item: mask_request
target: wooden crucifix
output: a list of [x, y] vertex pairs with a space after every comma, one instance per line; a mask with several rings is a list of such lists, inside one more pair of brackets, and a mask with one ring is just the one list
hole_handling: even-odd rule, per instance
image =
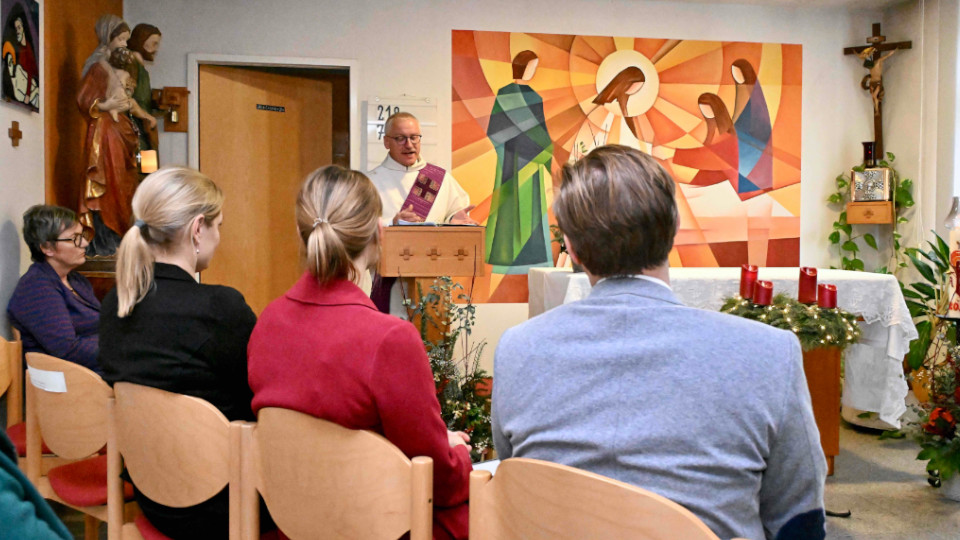
[[13, 147], [19, 146], [19, 142], [22, 137], [22, 133], [19, 128], [19, 122], [15, 121], [11, 121], [11, 126], [8, 130], [8, 135], [12, 142], [11, 143]]
[[875, 148], [876, 155], [880, 157], [884, 156], [882, 128], [882, 103], [884, 96], [884, 92], [882, 80], [884, 62], [898, 50], [912, 48], [912, 41], [885, 43], [886, 37], [881, 34], [881, 23], [873, 23], [872, 28], [872, 35], [865, 40], [869, 45], [843, 48], [844, 55], [854, 54], [863, 61], [863, 65], [868, 71], [861, 81], [861, 87], [869, 92], [873, 102], [874, 114]]

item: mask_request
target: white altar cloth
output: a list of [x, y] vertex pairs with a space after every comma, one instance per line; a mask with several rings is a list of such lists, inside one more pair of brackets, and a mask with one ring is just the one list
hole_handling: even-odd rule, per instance
[[[818, 269], [818, 282], [838, 285], [838, 307], [863, 317], [861, 341], [847, 349], [844, 358], [844, 383], [842, 399], [845, 418], [856, 423], [878, 427], [900, 428], [900, 416], [906, 411], [905, 399], [908, 389], [902, 370], [902, 361], [917, 333], [895, 277], [891, 275], [827, 269]], [[723, 299], [739, 292], [740, 268], [670, 268], [670, 283], [677, 298], [687, 306], [716, 311], [721, 307]], [[533, 317], [556, 306], [586, 298], [591, 287], [585, 275], [562, 268], [532, 268], [528, 274], [529, 294], [529, 316]], [[799, 268], [759, 268], [758, 279], [774, 282], [774, 294], [784, 293], [796, 297], [798, 286]], [[881, 424], [859, 421], [855, 414], [861, 411], [876, 412]]]

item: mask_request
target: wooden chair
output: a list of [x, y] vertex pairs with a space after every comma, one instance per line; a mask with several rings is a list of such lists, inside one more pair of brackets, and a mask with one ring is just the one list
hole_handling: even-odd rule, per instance
[[242, 510], [244, 538], [248, 540], [258, 537], [259, 501], [256, 493], [261, 493], [275, 523], [284, 534], [296, 540], [319, 539], [395, 539], [409, 531], [411, 540], [431, 540], [432, 533], [433, 461], [427, 457], [408, 458], [395, 446], [381, 436], [369, 431], [353, 430], [295, 411], [277, 408], [265, 408], [259, 412], [257, 425], [243, 428]]
[[205, 400], [136, 384], [119, 382], [114, 385], [114, 399], [110, 400], [110, 432], [108, 448], [109, 510], [108, 532], [110, 540], [151, 538], [159, 534], [143, 517], [134, 523], [125, 523], [120, 503], [122, 496], [119, 474], [125, 465], [130, 476], [140, 492], [157, 503], [178, 508], [196, 505], [209, 499], [228, 486], [230, 500], [229, 539], [240, 540], [240, 459], [241, 425], [250, 425], [240, 421], [229, 422], [219, 410]]
[[[0, 337], [0, 397], [6, 392], [7, 404], [6, 432], [11, 436], [11, 428], [23, 422], [23, 379], [22, 356], [22, 344], [19, 333], [16, 329], [12, 329], [13, 333], [13, 340], [9, 341]], [[13, 431], [21, 431], [25, 434], [25, 426]]]
[[650, 540], [718, 540], [717, 536], [690, 511], [664, 497], [613, 479], [571, 467], [532, 459], [514, 458], [502, 461], [493, 477], [489, 471], [472, 471], [470, 479], [470, 540], [545, 540], [594, 538]]
[[[28, 369], [26, 379], [27, 415], [26, 422], [27, 439], [26, 474], [44, 497], [85, 513], [85, 539], [92, 540], [98, 538], [99, 521], [107, 521], [107, 456], [98, 453], [106, 446], [108, 435], [108, 401], [113, 395], [111, 388], [94, 372], [80, 365], [39, 353], [26, 353]], [[52, 468], [45, 474], [42, 469], [41, 435], [53, 453], [69, 463]], [[128, 499], [132, 498], [132, 490], [128, 484], [126, 494]], [[37, 385], [46, 386], [47, 390], [41, 389]]]

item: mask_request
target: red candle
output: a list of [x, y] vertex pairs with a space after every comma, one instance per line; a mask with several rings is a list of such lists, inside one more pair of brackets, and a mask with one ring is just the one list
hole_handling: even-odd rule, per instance
[[830, 284], [820, 284], [818, 287], [818, 303], [819, 307], [829, 309], [837, 307], [837, 286]]
[[773, 295], [773, 282], [760, 280], [755, 282], [755, 286], [753, 294], [753, 303], [757, 305], [767, 306], [771, 304]]
[[801, 267], [799, 277], [798, 300], [801, 304], [812, 304], [817, 302], [817, 269], [810, 267]]
[[753, 298], [754, 284], [757, 279], [758, 267], [754, 265], [743, 264], [741, 268], [740, 285], [740, 295], [742, 298], [749, 299]]

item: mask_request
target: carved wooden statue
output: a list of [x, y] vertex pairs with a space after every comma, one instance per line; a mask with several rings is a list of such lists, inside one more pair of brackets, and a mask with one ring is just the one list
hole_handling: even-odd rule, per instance
[[861, 81], [861, 87], [869, 92], [873, 105], [876, 156], [884, 156], [882, 132], [882, 103], [884, 98], [883, 77], [884, 63], [898, 50], [912, 48], [912, 42], [885, 43], [886, 37], [881, 34], [880, 23], [874, 23], [872, 29], [872, 35], [866, 39], [868, 46], [846, 47], [843, 54], [854, 54], [863, 61], [863, 65], [868, 71]]
[[109, 63], [113, 51], [126, 46], [130, 34], [129, 27], [120, 17], [108, 14], [100, 17], [95, 27], [100, 44], [87, 60], [83, 68], [81, 85], [77, 100], [78, 107], [87, 123], [84, 154], [83, 187], [79, 204], [81, 224], [95, 230], [95, 237], [88, 250], [88, 255], [112, 255], [116, 250], [121, 236], [131, 224], [131, 200], [139, 180], [139, 173], [136, 159], [139, 143], [136, 129], [128, 113], [136, 102], [123, 92], [116, 92], [118, 78], [116, 68]]

